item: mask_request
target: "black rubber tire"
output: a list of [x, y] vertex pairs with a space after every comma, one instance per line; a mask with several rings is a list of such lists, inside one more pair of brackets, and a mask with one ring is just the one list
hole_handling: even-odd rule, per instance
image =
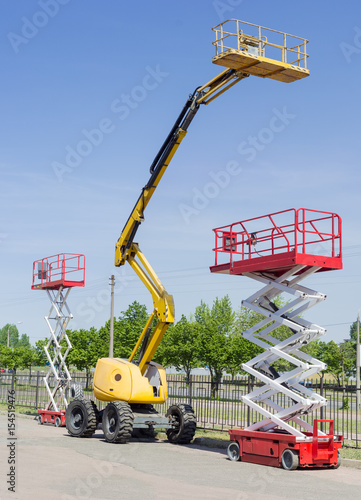
[[55, 420], [55, 427], [60, 427], [62, 422], [61, 417], [56, 417]]
[[296, 470], [299, 466], [299, 456], [296, 451], [289, 449], [285, 449], [282, 455], [281, 462], [283, 469], [288, 470]]
[[124, 444], [129, 441], [132, 434], [134, 417], [130, 406], [127, 402], [121, 401], [114, 401], [109, 403], [103, 411], [102, 422], [103, 433], [107, 441], [113, 443], [120, 443]]
[[83, 397], [83, 388], [81, 385], [77, 384], [73, 384], [70, 386], [69, 393], [71, 398], [82, 399]]
[[42, 415], [38, 415], [37, 418], [38, 425], [43, 425], [43, 419]]
[[239, 461], [240, 459], [240, 447], [238, 442], [236, 441], [232, 441], [229, 445], [227, 449], [227, 454], [228, 456], [231, 461]]
[[68, 406], [66, 410], [66, 427], [70, 435], [74, 437], [80, 437], [85, 438], [90, 437], [95, 433], [97, 426], [97, 415], [98, 411], [94, 402], [86, 399], [74, 399]]
[[187, 444], [191, 442], [194, 436], [196, 429], [196, 417], [192, 408], [190, 405], [178, 403], [170, 406], [166, 414], [173, 427], [166, 430], [167, 437], [170, 442], [174, 444]]
[[333, 465], [329, 468], [333, 469], [337, 469], [339, 468], [341, 464], [341, 459], [339, 451], [338, 453], [337, 464], [335, 465]]

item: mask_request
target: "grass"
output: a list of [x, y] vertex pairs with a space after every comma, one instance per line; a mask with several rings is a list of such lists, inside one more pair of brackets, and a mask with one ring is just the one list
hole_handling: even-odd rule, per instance
[[357, 460], [361, 460], [361, 449], [358, 449], [350, 447], [344, 445], [342, 449], [340, 451], [340, 456], [343, 458]]
[[[34, 416], [38, 415], [38, 411], [36, 409], [32, 408], [24, 407], [20, 406], [16, 406], [16, 413], [21, 414], [30, 415], [34, 415]], [[6, 412], [8, 411], [8, 407], [7, 404], [3, 403], [0, 403], [0, 411], [4, 411]]]

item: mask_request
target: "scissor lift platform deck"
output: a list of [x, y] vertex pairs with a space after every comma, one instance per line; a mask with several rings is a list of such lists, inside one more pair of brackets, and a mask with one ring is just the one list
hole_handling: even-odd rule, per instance
[[337, 214], [301, 208], [283, 211], [234, 223], [214, 229], [215, 237], [215, 264], [210, 267], [211, 272], [218, 273], [240, 275], [252, 272], [265, 272], [277, 276], [299, 265], [303, 272], [305, 267], [313, 267], [320, 268], [315, 272], [342, 269], [341, 228], [341, 219]]
[[82, 254], [62, 253], [35, 261], [33, 264], [33, 276], [31, 289], [36, 290], [56, 290], [75, 287], [77, 286], [84, 287], [85, 281], [85, 256]]

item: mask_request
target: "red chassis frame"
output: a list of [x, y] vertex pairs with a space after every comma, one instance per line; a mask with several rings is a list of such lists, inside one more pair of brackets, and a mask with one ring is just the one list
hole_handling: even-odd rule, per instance
[[[284, 451], [290, 449], [298, 453], [299, 459], [299, 468], [320, 467], [335, 468], [339, 465], [338, 458], [338, 450], [342, 447], [343, 435], [338, 435], [334, 436], [334, 420], [315, 419], [313, 425], [313, 433], [305, 433], [307, 438], [311, 437], [311, 440], [300, 441], [297, 437], [288, 433], [273, 432], [250, 431], [242, 429], [230, 429], [229, 431], [231, 442], [237, 442], [239, 446], [239, 460], [252, 463], [276, 467], [282, 467], [282, 456]], [[329, 433], [325, 435], [318, 435], [318, 422], [329, 423]]]
[[64, 427], [65, 425], [65, 410], [58, 411], [50, 410], [46, 410], [40, 409], [42, 410], [38, 410], [39, 415], [38, 418], [38, 423], [41, 424], [52, 424], [56, 426], [57, 427]]

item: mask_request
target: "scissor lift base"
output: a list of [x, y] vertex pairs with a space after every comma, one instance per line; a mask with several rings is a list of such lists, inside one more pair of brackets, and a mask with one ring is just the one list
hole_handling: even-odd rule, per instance
[[38, 418], [38, 422], [40, 425], [45, 424], [52, 424], [56, 426], [57, 427], [64, 427], [65, 425], [65, 410], [60, 411], [46, 410], [38, 410], [39, 415]]
[[[231, 442], [237, 442], [239, 446], [239, 456], [238, 460], [262, 465], [277, 467], [283, 467], [282, 460], [282, 456], [285, 450], [293, 450], [298, 455], [299, 459], [298, 467], [303, 468], [317, 467], [330, 468], [337, 468], [339, 464], [338, 451], [341, 447], [343, 438], [340, 434], [335, 436], [314, 437], [312, 433], [305, 433], [305, 439], [301, 440], [294, 435], [284, 432], [273, 432], [251, 431], [243, 429], [230, 429], [229, 431]], [[238, 459], [233, 457], [233, 461]]]

